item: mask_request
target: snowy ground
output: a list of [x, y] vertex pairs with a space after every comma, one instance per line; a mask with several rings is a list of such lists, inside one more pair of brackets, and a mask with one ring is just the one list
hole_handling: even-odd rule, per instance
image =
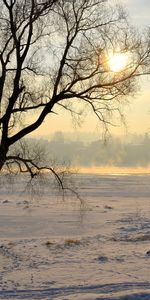
[[75, 176], [80, 194], [84, 199], [84, 208], [81, 208], [78, 200], [67, 199], [64, 203], [59, 197], [54, 197], [50, 187], [43, 185], [41, 195], [36, 196], [28, 190], [24, 190], [18, 178], [13, 185], [1, 178], [0, 207], [0, 299], [36, 299], [81, 300], [116, 299], [129, 300], [150, 300], [150, 175], [97, 175], [84, 174]]

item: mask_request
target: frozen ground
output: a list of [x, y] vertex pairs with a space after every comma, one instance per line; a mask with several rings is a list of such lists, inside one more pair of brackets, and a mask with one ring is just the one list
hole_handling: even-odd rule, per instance
[[38, 196], [35, 197], [35, 192], [30, 190], [24, 190], [21, 182], [16, 178], [13, 185], [1, 178], [0, 195], [0, 299], [25, 299], [92, 300], [108, 299], [119, 300], [150, 300], [150, 175], [97, 175], [84, 174], [75, 176], [80, 194], [84, 199], [84, 209], [80, 207], [79, 202], [70, 198], [64, 202], [58, 197], [54, 197], [52, 190], [46, 185], [42, 187], [41, 196], [39, 187], [35, 185], [35, 189], [39, 189]]

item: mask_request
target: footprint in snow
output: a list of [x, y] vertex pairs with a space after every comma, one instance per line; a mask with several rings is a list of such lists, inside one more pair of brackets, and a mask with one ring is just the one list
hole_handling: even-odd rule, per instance
[[147, 256], [150, 257], [150, 251], [149, 249], [146, 253]]
[[108, 258], [105, 256], [99, 256], [98, 259], [99, 262], [103, 262], [104, 263], [108, 261]]

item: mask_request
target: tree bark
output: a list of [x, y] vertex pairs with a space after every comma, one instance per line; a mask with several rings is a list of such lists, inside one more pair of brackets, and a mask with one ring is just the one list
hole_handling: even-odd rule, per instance
[[0, 171], [1, 171], [6, 161], [6, 156], [8, 151], [8, 147], [5, 146], [1, 144], [0, 147]]

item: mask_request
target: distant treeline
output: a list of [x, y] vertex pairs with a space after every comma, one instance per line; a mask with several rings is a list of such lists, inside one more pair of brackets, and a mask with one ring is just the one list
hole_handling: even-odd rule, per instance
[[144, 167], [150, 164], [150, 138], [148, 134], [142, 135], [134, 135], [123, 139], [114, 137], [109, 138], [105, 144], [101, 139], [90, 142], [85, 144], [84, 142], [80, 141], [75, 141], [66, 139], [64, 135], [60, 131], [54, 135], [51, 141], [41, 141], [41, 143], [44, 143], [47, 149], [47, 153], [49, 154], [50, 158], [55, 159], [59, 162], [71, 162], [71, 164], [81, 166], [101, 166], [110, 165], [124, 167], [140, 166]]

